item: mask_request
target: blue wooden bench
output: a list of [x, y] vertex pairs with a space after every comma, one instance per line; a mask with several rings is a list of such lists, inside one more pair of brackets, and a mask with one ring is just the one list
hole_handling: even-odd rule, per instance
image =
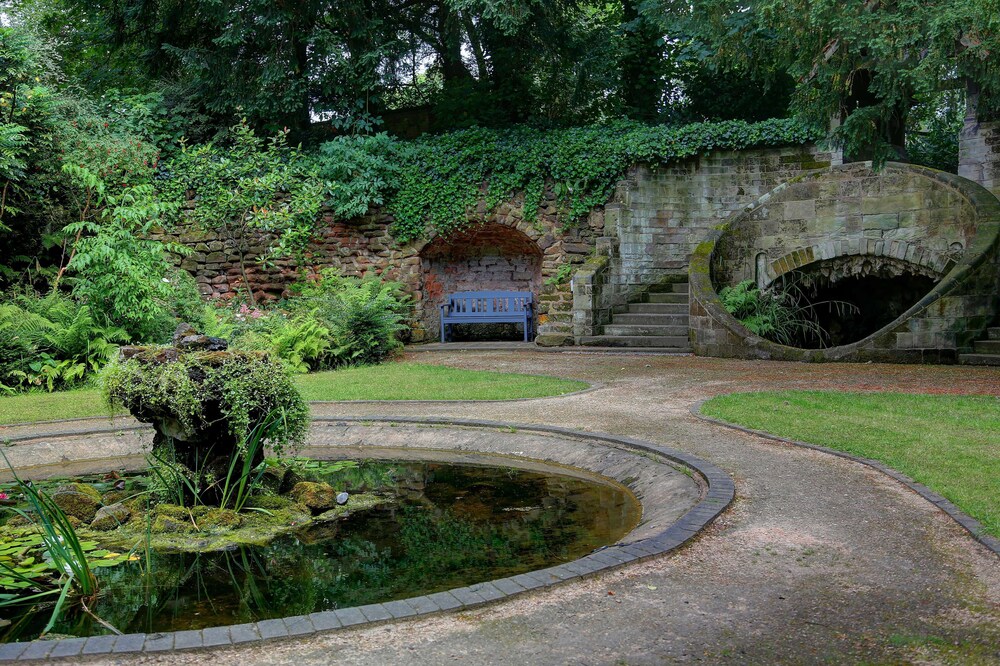
[[476, 291], [474, 292], [458, 292], [450, 295], [440, 307], [441, 315], [441, 342], [448, 342], [449, 325], [457, 324], [494, 323], [523, 323], [525, 343], [532, 338], [534, 318], [533, 307], [533, 296], [532, 292]]

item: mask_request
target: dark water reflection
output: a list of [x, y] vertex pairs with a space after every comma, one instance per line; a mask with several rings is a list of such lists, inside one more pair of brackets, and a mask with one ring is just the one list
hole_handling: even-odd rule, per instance
[[[576, 559], [603, 545], [616, 542], [636, 525], [641, 511], [631, 494], [619, 486], [571, 477], [505, 468], [422, 462], [362, 461], [358, 468], [331, 474], [330, 484], [355, 492], [372, 491], [392, 496], [395, 502], [284, 538], [264, 547], [245, 547], [227, 552], [204, 554], [153, 554], [152, 572], [145, 576], [139, 562], [100, 571], [103, 592], [94, 611], [125, 633], [195, 629], [381, 602], [447, 589], [524, 572]], [[45, 611], [33, 616], [14, 618], [5, 640], [25, 640], [37, 635], [49, 617]], [[67, 614], [53, 632], [80, 636], [104, 633], [87, 615]]]

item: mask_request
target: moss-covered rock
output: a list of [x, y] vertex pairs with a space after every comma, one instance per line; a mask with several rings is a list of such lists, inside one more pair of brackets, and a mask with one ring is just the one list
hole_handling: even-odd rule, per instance
[[294, 500], [306, 507], [315, 514], [327, 511], [337, 506], [336, 498], [337, 494], [336, 490], [328, 484], [313, 482], [303, 481], [296, 484], [289, 493]]
[[191, 515], [196, 511], [200, 513], [203, 510], [202, 507], [196, 507], [190, 511], [183, 507], [176, 505], [165, 503], [161, 503], [153, 506], [153, 511], [154, 517], [168, 517], [177, 520], [189, 520]]
[[66, 515], [87, 523], [93, 520], [97, 511], [102, 505], [100, 493], [90, 485], [74, 483], [59, 487], [51, 496], [53, 501]]
[[234, 530], [239, 528], [242, 523], [242, 519], [239, 513], [228, 509], [212, 508], [201, 517], [197, 519], [198, 526], [204, 530]]
[[99, 509], [90, 524], [91, 528], [100, 531], [108, 531], [117, 528], [128, 521], [131, 516], [131, 511], [121, 503], [115, 503], [110, 505], [104, 506]]
[[152, 533], [157, 534], [187, 534], [195, 531], [195, 527], [190, 520], [185, 521], [167, 516], [161, 515], [154, 518], [151, 528]]
[[101, 496], [101, 501], [104, 506], [108, 506], [126, 501], [135, 494], [125, 490], [112, 490], [105, 493]]
[[266, 494], [262, 494], [251, 497], [246, 506], [251, 508], [255, 508], [267, 510], [280, 510], [287, 509], [296, 504], [294, 500], [290, 498], [277, 495]]

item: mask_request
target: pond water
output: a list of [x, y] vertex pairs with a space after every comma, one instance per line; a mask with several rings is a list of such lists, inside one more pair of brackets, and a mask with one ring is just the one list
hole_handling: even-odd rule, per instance
[[[366, 460], [351, 469], [329, 474], [330, 485], [353, 492], [373, 492], [388, 496], [392, 501], [331, 523], [309, 527], [264, 546], [239, 547], [229, 551], [201, 554], [151, 554], [148, 571], [145, 559], [98, 570], [102, 591], [93, 612], [125, 633], [171, 631], [234, 624], [399, 599], [512, 575], [577, 559], [598, 547], [616, 542], [636, 526], [642, 511], [628, 489], [609, 481], [503, 467], [429, 462]], [[0, 641], [27, 640], [36, 637], [49, 619], [51, 608], [12, 617], [0, 612], [11, 623], [0, 630]], [[61, 618], [51, 633], [79, 636], [107, 633], [90, 616], [73, 610]]]

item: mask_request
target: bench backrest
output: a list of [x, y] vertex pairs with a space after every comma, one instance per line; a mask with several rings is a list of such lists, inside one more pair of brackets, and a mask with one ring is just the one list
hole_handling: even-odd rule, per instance
[[475, 291], [473, 292], [456, 292], [448, 297], [449, 308], [452, 314], [467, 314], [482, 313], [486, 314], [512, 312], [510, 313], [524, 312], [533, 302], [533, 292], [487, 291]]

